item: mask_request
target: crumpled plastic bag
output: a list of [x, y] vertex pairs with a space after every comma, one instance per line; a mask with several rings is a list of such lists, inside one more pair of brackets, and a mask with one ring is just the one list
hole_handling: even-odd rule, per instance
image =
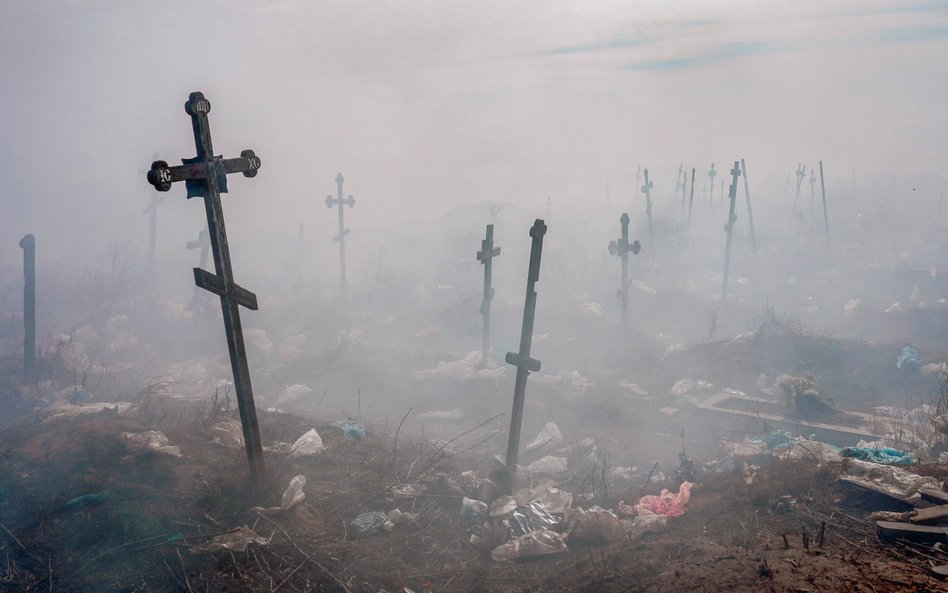
[[942, 414], [932, 419], [932, 424], [935, 429], [939, 432], [944, 434], [948, 434], [948, 414]]
[[857, 459], [865, 461], [887, 465], [910, 465], [914, 463], [912, 456], [907, 452], [897, 449], [888, 447], [874, 448], [855, 446], [857, 447], [846, 447], [840, 450], [840, 454], [844, 457]]
[[276, 507], [253, 507], [250, 511], [265, 513], [273, 513], [282, 512], [288, 510], [305, 499], [305, 493], [303, 490], [306, 484], [306, 478], [301, 473], [290, 480], [289, 485], [283, 493], [280, 506]]
[[690, 482], [682, 482], [678, 493], [671, 493], [668, 489], [663, 489], [659, 495], [649, 495], [643, 496], [635, 506], [636, 510], [639, 512], [647, 511], [659, 515], [664, 515], [670, 518], [682, 516], [685, 512], [685, 505], [689, 502], [691, 490], [694, 484]]
[[66, 418], [74, 418], [80, 416], [102, 414], [120, 416], [129, 415], [132, 406], [131, 402], [105, 402], [81, 404], [69, 402], [65, 400], [58, 400], [37, 412], [44, 423], [54, 420]]
[[828, 463], [841, 462], [842, 458], [838, 447], [817, 441], [813, 441], [803, 437], [798, 437], [794, 446], [786, 456], [787, 459], [798, 461], [807, 461], [811, 462], [815, 461], [819, 465], [824, 465]]
[[493, 549], [490, 557], [495, 561], [510, 561], [520, 558], [535, 557], [563, 552], [567, 550], [566, 542], [561, 534], [545, 529], [540, 529], [515, 538]]
[[839, 479], [891, 497], [911, 503], [921, 499], [920, 490], [927, 489], [940, 490], [940, 484], [937, 479], [927, 476], [922, 476], [894, 466], [883, 465], [851, 459], [847, 459]]
[[663, 531], [667, 528], [667, 516], [655, 514], [644, 510], [632, 519], [622, 519], [620, 522], [627, 536], [631, 539], [637, 538], [649, 533], [657, 533]]
[[214, 436], [212, 442], [220, 444], [226, 447], [235, 448], [240, 448], [244, 447], [244, 442], [241, 424], [239, 420], [234, 418], [224, 418], [217, 421], [211, 426], [210, 431]]
[[271, 539], [260, 536], [247, 526], [245, 525], [234, 531], [216, 536], [207, 543], [191, 547], [190, 551], [195, 553], [204, 552], [211, 553], [221, 551], [244, 552], [250, 544], [255, 544], [263, 546], [269, 545]]
[[617, 515], [611, 511], [594, 506], [587, 510], [581, 508], [568, 510], [566, 514], [566, 523], [569, 539], [590, 542], [606, 542], [617, 541], [625, 537], [626, 532]]
[[365, 537], [380, 531], [388, 519], [388, 514], [380, 511], [372, 511], [359, 514], [350, 524], [351, 532], [354, 537]]
[[146, 431], [141, 433], [122, 432], [122, 438], [129, 442], [130, 447], [158, 452], [180, 458], [182, 454], [179, 446], [171, 446], [165, 434], [161, 431]]
[[548, 421], [539, 432], [534, 440], [525, 447], [524, 451], [527, 452], [544, 447], [554, 448], [560, 444], [563, 440], [563, 436], [557, 424]]
[[553, 475], [553, 476], [565, 473], [567, 470], [567, 459], [564, 457], [546, 456], [529, 464], [525, 469], [534, 474]]
[[332, 426], [339, 428], [343, 431], [345, 438], [349, 439], [360, 440], [365, 437], [366, 433], [362, 424], [349, 420], [343, 421], [341, 420], [332, 422]]
[[384, 531], [389, 532], [393, 531], [396, 526], [400, 524], [406, 524], [416, 519], [418, 515], [417, 513], [410, 513], [404, 512], [396, 508], [388, 513], [382, 527]]
[[301, 457], [314, 455], [322, 451], [325, 447], [321, 438], [314, 427], [297, 439], [293, 444], [289, 445], [288, 449], [290, 457]]
[[897, 359], [896, 364], [897, 368], [900, 369], [910, 366], [917, 366], [921, 364], [918, 351], [916, 348], [909, 346], [905, 346], [900, 353]]

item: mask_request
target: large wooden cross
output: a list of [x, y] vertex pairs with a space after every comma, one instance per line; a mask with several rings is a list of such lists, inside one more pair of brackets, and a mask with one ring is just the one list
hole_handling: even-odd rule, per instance
[[35, 303], [36, 299], [35, 248], [35, 237], [31, 234], [27, 234], [20, 240], [19, 245], [23, 250], [24, 291], [23, 308], [24, 334], [24, 384], [36, 384], [36, 324]]
[[537, 297], [535, 285], [539, 277], [543, 240], [547, 227], [542, 219], [536, 219], [529, 233], [532, 239], [519, 353], [507, 352], [506, 363], [517, 367], [514, 396], [505, 466], [512, 469], [517, 465], [527, 378], [530, 371], [537, 372], [541, 369], [541, 362], [530, 357]]
[[234, 280], [223, 216], [220, 194], [227, 192], [227, 174], [240, 173], [249, 178], [256, 176], [261, 163], [252, 150], [244, 150], [238, 158], [225, 159], [213, 153], [208, 117], [211, 105], [201, 92], [192, 92], [185, 104], [185, 111], [191, 118], [197, 157], [182, 160], [183, 165], [169, 166], [165, 161], [154, 161], [147, 176], [148, 181], [159, 191], [169, 191], [174, 182], [184, 181], [188, 198], [203, 197], [216, 274], [200, 268], [193, 269], [196, 284], [220, 297], [239, 411], [252, 482], [257, 491], [265, 475], [265, 467], [239, 310], [239, 305], [255, 311], [258, 307], [256, 295], [236, 284]]
[[647, 168], [644, 169], [644, 176], [645, 182], [639, 190], [646, 195], [646, 212], [649, 225], [649, 236], [650, 242], [653, 238], [653, 230], [651, 210], [652, 210], [652, 204], [650, 192], [653, 187], [653, 183], [649, 179], [649, 173]]
[[730, 172], [732, 176], [732, 180], [729, 189], [729, 199], [730, 203], [728, 221], [725, 227], [727, 234], [725, 252], [725, 258], [722, 285], [722, 302], [726, 300], [728, 289], [728, 278], [730, 265], [731, 249], [734, 223], [738, 220], [735, 212], [737, 188], [738, 179], [741, 174], [741, 166], [739, 161], [735, 161], [734, 166]]
[[343, 197], [343, 185], [345, 180], [341, 172], [334, 178], [337, 185], [337, 198], [333, 198], [332, 195], [328, 195], [325, 201], [327, 208], [331, 208], [335, 205], [338, 206], [338, 225], [339, 231], [337, 236], [332, 240], [339, 243], [340, 267], [341, 293], [344, 299], [347, 295], [346, 263], [345, 246], [345, 237], [351, 231], [345, 227], [344, 218], [344, 206], [354, 207], [355, 202], [354, 198], [351, 194], [346, 198]]
[[491, 304], [494, 294], [494, 290], [492, 286], [492, 259], [501, 254], [501, 248], [494, 246], [493, 239], [494, 225], [489, 223], [486, 227], [486, 237], [481, 243], [481, 250], [477, 252], [476, 257], [484, 266], [484, 277], [483, 298], [480, 308], [483, 321], [481, 367], [486, 366], [489, 354], [490, 344], [490, 326]]
[[630, 219], [628, 213], [623, 213], [620, 218], [621, 234], [619, 241], [614, 240], [609, 243], [608, 249], [611, 254], [620, 257], [621, 261], [621, 287], [618, 295], [621, 299], [621, 308], [624, 324], [627, 320], [628, 288], [629, 281], [628, 272], [628, 254], [637, 255], [641, 248], [639, 241], [637, 240], [630, 244], [628, 230]]

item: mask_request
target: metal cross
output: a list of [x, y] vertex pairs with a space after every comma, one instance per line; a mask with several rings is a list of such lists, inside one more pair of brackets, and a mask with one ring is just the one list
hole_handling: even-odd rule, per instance
[[618, 292], [618, 295], [621, 299], [621, 307], [624, 324], [627, 320], [628, 286], [629, 282], [628, 273], [628, 255], [630, 252], [634, 255], [638, 254], [641, 248], [639, 241], [635, 240], [630, 246], [629, 239], [629, 233], [628, 229], [630, 220], [628, 213], [623, 213], [620, 218], [621, 230], [621, 235], [618, 241], [614, 240], [609, 243], [608, 249], [611, 255], [617, 256], [621, 258], [621, 287]]
[[798, 167], [795, 173], [797, 179], [795, 195], [793, 205], [793, 210], [795, 212], [797, 204], [803, 178], [805, 177], [805, 166], [798, 162]]
[[731, 248], [734, 222], [738, 219], [735, 212], [738, 176], [739, 178], [741, 174], [741, 167], [739, 161], [735, 161], [734, 166], [730, 172], [732, 176], [732, 180], [729, 189], [729, 198], [730, 202], [728, 223], [724, 226], [727, 234], [725, 253], [725, 258], [722, 287], [722, 302], [727, 299], [728, 279], [730, 264]]
[[35, 237], [31, 234], [27, 234], [20, 240], [19, 245], [23, 250], [24, 292], [23, 316], [24, 324], [24, 383], [31, 384], [36, 383], [36, 331], [35, 298], [36, 293], [35, 278]]
[[710, 185], [710, 190], [709, 201], [713, 207], [713, 198], [714, 178], [717, 174], [715, 167], [715, 163], [712, 162], [708, 173]]
[[534, 284], [539, 280], [539, 274], [543, 241], [547, 227], [542, 219], [536, 219], [529, 233], [532, 239], [519, 353], [507, 352], [505, 361], [509, 364], [517, 367], [517, 371], [506, 459], [506, 466], [511, 470], [517, 465], [526, 385], [529, 371], [538, 372], [541, 367], [540, 361], [530, 357], [537, 297]]
[[652, 204], [650, 192], [653, 187], [653, 183], [649, 179], [649, 173], [647, 167], [644, 171], [645, 184], [641, 187], [640, 191], [646, 195], [646, 210], [649, 226], [649, 239], [652, 240], [653, 236], [652, 215], [651, 216]]
[[345, 249], [345, 237], [351, 231], [344, 225], [344, 206], [354, 207], [355, 202], [354, 198], [351, 194], [347, 198], [343, 198], [343, 185], [345, 180], [341, 172], [334, 178], [337, 185], [337, 199], [328, 194], [325, 202], [328, 209], [336, 205], [338, 206], [338, 220], [339, 234], [332, 240], [339, 243], [340, 265], [341, 291], [343, 298], [347, 296], [346, 266]]
[[490, 348], [490, 326], [491, 304], [494, 294], [494, 290], [492, 286], [492, 262], [493, 258], [500, 255], [501, 251], [500, 247], [494, 247], [493, 240], [494, 225], [489, 223], [486, 227], [486, 237], [481, 243], [481, 250], [477, 252], [476, 257], [484, 266], [484, 279], [483, 298], [480, 308], [483, 320], [482, 349], [481, 366], [486, 366]]
[[199, 267], [193, 270], [196, 284], [220, 297], [239, 411], [252, 482], [257, 492], [265, 474], [264, 461], [239, 311], [239, 305], [255, 311], [258, 307], [256, 295], [234, 283], [220, 195], [227, 192], [227, 174], [240, 173], [249, 178], [255, 177], [261, 165], [260, 159], [250, 150], [244, 150], [238, 158], [225, 159], [213, 153], [208, 117], [211, 105], [201, 92], [192, 92], [185, 104], [185, 110], [191, 118], [197, 157], [182, 160], [182, 165], [172, 167], [163, 161], [154, 161], [147, 176], [148, 181], [159, 191], [169, 191], [174, 182], [184, 181], [188, 197], [203, 197], [204, 201], [208, 228], [216, 273], [210, 273]]
[[[150, 204], [142, 210], [142, 215], [150, 215], [149, 226], [149, 269], [152, 275], [154, 273], [156, 258], [156, 242], [157, 220], [157, 208], [164, 203], [164, 197], [160, 195], [157, 191], [153, 191], [151, 194]], [[160, 160], [159, 152], [153, 153], [153, 162]], [[146, 174], [149, 172], [144, 170], [139, 170], [139, 174]]]
[[741, 159], [741, 168], [744, 180], [744, 188], [749, 221], [753, 253], [757, 254], [755, 229], [754, 227], [749, 188], [746, 166], [744, 159]]

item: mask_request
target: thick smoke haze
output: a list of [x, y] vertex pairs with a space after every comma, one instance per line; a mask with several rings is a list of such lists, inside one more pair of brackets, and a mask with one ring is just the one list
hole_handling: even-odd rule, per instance
[[[549, 195], [556, 204], [642, 200], [634, 188], [637, 166], [649, 166], [656, 184], [656, 215], [661, 215], [661, 197], [672, 195], [678, 163], [696, 167], [701, 180], [711, 160], [725, 173], [735, 158], [746, 157], [760, 186], [769, 181], [776, 197], [797, 162], [832, 164], [828, 184], [849, 189], [854, 168], [860, 184], [881, 174], [929, 180], [915, 193], [895, 182], [901, 199], [937, 199], [947, 148], [948, 118], [940, 105], [948, 91], [944, 68], [948, 35], [948, 4], [941, 2], [549, 2], [193, 2], [10, 2], [0, 7], [0, 120], [4, 138], [0, 146], [0, 236], [35, 233], [40, 241], [39, 257], [96, 255], [114, 244], [147, 251], [147, 221], [141, 214], [151, 191], [143, 177], [155, 151], [172, 163], [195, 152], [183, 102], [191, 90], [203, 90], [214, 106], [210, 117], [216, 152], [231, 156], [252, 147], [263, 160], [261, 174], [251, 183], [235, 178], [224, 204], [234, 245], [268, 237], [295, 236], [301, 224], [316, 256], [333, 262], [335, 216], [323, 205], [337, 171], [343, 171], [359, 206], [349, 213], [364, 237], [399, 221], [434, 217], [464, 204], [504, 202], [542, 210]], [[158, 253], [177, 251], [200, 230], [204, 210], [175, 187], [160, 210]], [[20, 257], [15, 240], [0, 244], [0, 263], [10, 265]]]

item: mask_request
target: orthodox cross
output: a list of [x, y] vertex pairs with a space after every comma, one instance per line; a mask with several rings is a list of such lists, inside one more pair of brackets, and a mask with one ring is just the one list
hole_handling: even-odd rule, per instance
[[187, 248], [191, 250], [200, 248], [200, 253], [199, 268], [206, 268], [209, 246], [210, 248], [210, 241], [207, 226], [205, 226], [205, 229], [201, 230], [196, 240], [187, 242]]
[[203, 197], [216, 274], [197, 267], [193, 269], [196, 285], [220, 296], [224, 323], [231, 363], [237, 400], [252, 483], [257, 493], [266, 473], [239, 310], [239, 305], [255, 311], [258, 307], [256, 295], [236, 284], [234, 280], [225, 228], [220, 194], [227, 192], [227, 174], [240, 173], [249, 178], [256, 176], [261, 163], [252, 150], [244, 150], [238, 158], [225, 159], [213, 153], [208, 117], [211, 105], [201, 92], [192, 92], [185, 104], [185, 110], [191, 118], [197, 157], [182, 160], [182, 165], [170, 166], [164, 161], [154, 161], [146, 179], [159, 191], [169, 191], [174, 182], [184, 181], [188, 197]]
[[680, 190], [682, 194], [682, 212], [684, 212], [686, 197], [687, 173], [686, 171], [683, 171], [683, 163], [681, 163], [678, 172], [678, 181], [676, 187], [676, 197], [679, 190]]
[[722, 288], [722, 302], [727, 299], [728, 279], [730, 265], [731, 249], [734, 223], [737, 219], [735, 212], [737, 188], [738, 178], [741, 174], [740, 162], [735, 161], [734, 166], [730, 172], [732, 176], [732, 180], [729, 189], [729, 199], [730, 201], [728, 223], [724, 226], [727, 233]]
[[689, 202], [688, 209], [688, 226], [690, 227], [692, 212], [694, 194], [695, 180], [695, 169], [693, 167], [691, 177], [691, 186]]
[[826, 196], [822, 161], [820, 161], [820, 178], [822, 197], [825, 229], [827, 241], [827, 248], [830, 249], [830, 229], [828, 221], [828, 216]]
[[713, 208], [713, 197], [714, 179], [717, 174], [717, 172], [715, 168], [715, 164], [712, 162], [708, 173], [710, 185], [710, 191], [709, 200]]
[[512, 469], [517, 465], [526, 385], [529, 371], [538, 372], [541, 367], [540, 361], [530, 357], [537, 297], [535, 286], [539, 276], [543, 240], [547, 227], [542, 219], [536, 219], [529, 233], [532, 239], [519, 353], [510, 352], [506, 353], [506, 363], [517, 367], [514, 396], [505, 466]]
[[628, 270], [628, 255], [630, 252], [634, 255], [638, 254], [641, 247], [638, 240], [634, 241], [630, 246], [628, 229], [630, 219], [628, 213], [623, 213], [620, 218], [621, 230], [621, 236], [618, 241], [612, 240], [608, 247], [610, 254], [617, 256], [621, 258], [621, 287], [618, 292], [621, 299], [621, 307], [624, 324], [627, 320], [628, 286], [629, 285]]
[[[156, 256], [157, 208], [164, 203], [164, 197], [159, 195], [158, 191], [152, 191], [149, 205], [143, 209], [142, 214], [150, 216], [149, 223], [149, 268], [152, 273], [154, 272]], [[159, 153], [155, 152], [153, 155], [153, 162], [160, 159]], [[146, 174], [149, 172], [144, 170], [139, 170], [139, 174]]]
[[748, 213], [752, 245], [752, 249], [755, 254], [757, 253], [755, 228], [754, 227], [749, 188], [746, 166], [744, 159], [741, 159], [740, 163], [744, 181], [744, 189]]
[[798, 167], [795, 173], [797, 178], [795, 195], [793, 205], [793, 210], [796, 210], [798, 199], [800, 192], [802, 182], [805, 176], [805, 168], [802, 164], [798, 163]]
[[476, 257], [484, 266], [484, 279], [483, 298], [480, 308], [483, 320], [482, 349], [481, 365], [485, 367], [489, 355], [490, 343], [490, 324], [491, 304], [494, 294], [494, 290], [492, 286], [492, 260], [501, 253], [500, 247], [494, 247], [493, 240], [494, 225], [489, 223], [486, 227], [486, 237], [481, 243], [481, 250], [477, 252]]
[[35, 237], [31, 234], [27, 234], [20, 240], [19, 245], [23, 250], [24, 292], [23, 316], [24, 324], [24, 384], [36, 384], [36, 351], [35, 282]]
[[644, 171], [645, 184], [641, 187], [640, 191], [646, 195], [646, 210], [649, 226], [649, 239], [652, 240], [653, 236], [652, 217], [651, 213], [652, 207], [652, 203], [650, 195], [650, 191], [653, 187], [653, 183], [649, 179], [648, 169], [646, 168]]
[[337, 198], [328, 195], [325, 201], [327, 208], [331, 208], [336, 204], [338, 207], [338, 222], [339, 234], [332, 240], [339, 243], [340, 265], [341, 291], [343, 297], [347, 296], [346, 266], [345, 247], [345, 237], [351, 231], [345, 227], [344, 218], [344, 206], [354, 207], [355, 202], [354, 198], [351, 194], [347, 198], [343, 198], [343, 186], [345, 179], [340, 171], [335, 178], [337, 186]]

